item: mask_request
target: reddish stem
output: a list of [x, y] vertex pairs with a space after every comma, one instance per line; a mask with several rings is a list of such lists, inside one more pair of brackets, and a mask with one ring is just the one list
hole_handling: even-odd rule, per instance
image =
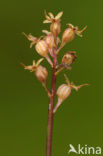
[[49, 97], [49, 103], [48, 116], [48, 120], [47, 133], [46, 148], [46, 156], [51, 156], [52, 143], [52, 139], [53, 127], [53, 111], [54, 105], [55, 91], [56, 81], [56, 77], [55, 73], [56, 71], [57, 57], [55, 53], [55, 52], [54, 50], [53, 59], [53, 65], [52, 78], [51, 93], [51, 95], [53, 96]]

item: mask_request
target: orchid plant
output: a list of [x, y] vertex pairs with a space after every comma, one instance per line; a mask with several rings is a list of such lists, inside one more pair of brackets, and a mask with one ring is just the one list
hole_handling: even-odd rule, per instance
[[[56, 112], [63, 102], [65, 100], [69, 97], [73, 89], [77, 91], [82, 87], [87, 85], [89, 84], [85, 84], [77, 86], [72, 82], [70, 82], [68, 77], [64, 74], [65, 79], [66, 83], [61, 84], [58, 88], [56, 92], [55, 90], [56, 84], [56, 79], [58, 75], [62, 70], [67, 69], [69, 72], [72, 68], [71, 67], [72, 64], [75, 60], [77, 56], [75, 51], [70, 51], [66, 52], [62, 59], [60, 63], [58, 61], [58, 54], [59, 56], [61, 50], [66, 44], [70, 42], [74, 39], [75, 35], [77, 35], [81, 37], [83, 32], [86, 28], [88, 26], [86, 26], [81, 30], [80, 31], [76, 25], [76, 27], [71, 24], [67, 24], [67, 27], [63, 33], [62, 36], [61, 41], [58, 35], [60, 34], [61, 30], [61, 18], [63, 14], [63, 12], [59, 12], [54, 18], [54, 15], [50, 12], [47, 14], [45, 10], [45, 17], [46, 19], [42, 22], [45, 23], [50, 23], [50, 29], [49, 31], [45, 30], [42, 31], [43, 35], [39, 38], [32, 36], [32, 34], [27, 35], [23, 33], [30, 42], [30, 48], [35, 47], [36, 52], [42, 57], [36, 63], [34, 59], [33, 64], [28, 66], [21, 63], [21, 64], [24, 68], [25, 69], [30, 71], [34, 73], [37, 78], [43, 86], [47, 92], [48, 98], [49, 98], [48, 113], [48, 120], [47, 131], [46, 150], [46, 156], [51, 156], [52, 140], [53, 126], [53, 122], [54, 116]], [[47, 60], [51, 67], [52, 71], [52, 75], [51, 89], [49, 90], [47, 86], [46, 81], [48, 77], [48, 72], [47, 68], [41, 65], [41, 64], [43, 60]], [[58, 101], [54, 106], [55, 98], [55, 94], [57, 94]]]

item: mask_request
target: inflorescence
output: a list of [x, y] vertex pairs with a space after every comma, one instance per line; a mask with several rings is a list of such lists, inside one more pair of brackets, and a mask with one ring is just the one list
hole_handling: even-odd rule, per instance
[[[43, 35], [39, 38], [32, 36], [32, 34], [27, 35], [24, 33], [23, 33], [30, 42], [30, 47], [31, 49], [34, 45], [36, 51], [42, 58], [35, 62], [35, 60], [33, 60], [33, 64], [28, 66], [22, 63], [23, 68], [30, 71], [34, 73], [37, 78], [42, 84], [44, 88], [45, 88], [47, 92], [49, 97], [52, 96], [51, 93], [48, 88], [46, 82], [48, 75], [48, 71], [45, 67], [41, 65], [41, 62], [45, 59], [47, 60], [51, 67], [52, 69], [53, 67], [53, 60], [55, 56], [57, 61], [56, 64], [56, 70], [55, 74], [56, 76], [64, 69], [71, 70], [71, 66], [74, 61], [75, 61], [77, 56], [75, 51], [70, 51], [66, 52], [61, 61], [59, 64], [57, 58], [60, 53], [61, 49], [68, 43], [72, 41], [75, 37], [75, 35], [77, 35], [81, 37], [83, 32], [86, 28], [88, 26], [86, 26], [81, 30], [80, 31], [76, 25], [76, 27], [71, 24], [67, 24], [67, 27], [63, 33], [62, 36], [61, 41], [60, 38], [57, 36], [60, 34], [61, 30], [61, 25], [60, 20], [61, 22], [61, 17], [63, 14], [63, 12], [58, 13], [54, 18], [54, 15], [50, 12], [47, 14], [45, 10], [45, 17], [46, 19], [42, 22], [45, 23], [50, 23], [50, 29], [49, 31], [45, 30], [41, 31], [43, 32]], [[60, 85], [57, 90], [57, 95], [58, 99], [57, 103], [54, 108], [53, 113], [55, 113], [63, 101], [68, 98], [71, 93], [72, 89], [76, 90], [77, 91], [82, 87], [87, 85], [89, 84], [85, 84], [77, 86], [72, 82], [69, 81], [68, 77], [64, 74], [66, 82], [66, 83]]]

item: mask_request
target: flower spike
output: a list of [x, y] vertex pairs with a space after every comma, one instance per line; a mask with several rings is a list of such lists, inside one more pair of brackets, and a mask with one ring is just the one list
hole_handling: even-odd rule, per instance
[[[69, 73], [72, 68], [72, 62], [73, 64], [77, 57], [75, 51], [68, 51], [62, 56], [60, 63], [58, 58], [58, 54], [65, 45], [70, 42], [74, 39], [76, 35], [82, 37], [82, 33], [86, 30], [87, 26], [86, 26], [81, 30], [79, 30], [78, 26], [73, 26], [73, 25], [69, 23], [63, 33], [61, 39], [59, 39], [59, 35], [61, 31], [61, 18], [63, 14], [63, 11], [59, 12], [56, 16], [51, 12], [46, 13], [46, 9], [44, 12], [45, 16], [45, 21], [44, 19], [43, 23], [50, 23], [49, 30], [43, 30], [41, 31], [45, 34], [39, 38], [35, 37], [30, 34], [26, 35], [23, 31], [23, 35], [30, 41], [30, 48], [34, 46], [36, 53], [38, 53], [42, 58], [37, 61], [36, 63], [34, 59], [32, 65], [24, 65], [22, 62], [21, 64], [24, 68], [24, 69], [28, 70], [33, 73], [40, 82], [47, 92], [48, 94], [49, 99], [48, 112], [48, 118], [46, 146], [46, 156], [51, 156], [52, 135], [53, 131], [52, 130], [54, 115], [63, 102], [70, 96], [73, 89], [77, 91], [84, 86], [88, 86], [88, 84], [82, 84], [77, 86], [72, 82], [69, 79], [66, 74], [64, 74], [65, 80], [66, 82], [62, 84], [58, 87], [56, 92], [55, 93], [56, 88], [56, 80], [58, 73], [59, 73], [64, 69], [68, 69]], [[52, 70], [51, 81], [51, 87], [50, 91], [47, 85], [48, 71], [46, 67], [42, 66], [41, 63], [45, 58], [51, 66], [50, 72], [50, 74]], [[55, 106], [55, 103], [55, 94], [57, 95], [57, 102]], [[59, 44], [60, 41], [60, 46]]]

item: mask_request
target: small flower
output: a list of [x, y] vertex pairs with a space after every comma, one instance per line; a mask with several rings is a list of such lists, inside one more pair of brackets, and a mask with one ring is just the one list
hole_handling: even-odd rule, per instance
[[38, 41], [35, 47], [35, 48], [39, 55], [44, 56], [42, 57], [46, 57], [48, 55], [49, 49], [47, 43], [43, 40], [39, 40], [41, 41]]
[[77, 56], [76, 57], [76, 52], [74, 51], [70, 51], [68, 52], [64, 55], [62, 59], [61, 64], [58, 64], [57, 67], [58, 68], [60, 69], [56, 71], [55, 75], [58, 75], [59, 71], [60, 72], [65, 68], [69, 70], [71, 70], [71, 69], [70, 65], [74, 62]]
[[60, 85], [58, 89], [57, 90], [58, 101], [53, 111], [53, 113], [55, 113], [60, 105], [61, 105], [62, 102], [70, 96], [72, 89], [75, 89], [77, 92], [81, 87], [86, 86], [89, 84], [85, 84], [77, 86], [76, 86], [72, 83], [70, 83], [70, 82], [66, 75], [64, 75], [66, 80], [66, 83], [68, 84], [64, 84]]
[[[44, 40], [41, 40], [42, 36], [43, 37], [42, 35], [39, 39], [31, 35], [32, 34], [27, 35], [24, 33], [23, 33], [26, 37], [28, 40], [32, 42], [30, 46], [31, 48], [35, 43], [36, 44], [35, 48], [38, 53], [42, 56], [44, 57], [48, 55], [48, 50], [49, 52], [48, 46]], [[31, 46], [31, 45], [32, 45], [32, 46]]]
[[46, 58], [46, 59], [52, 67], [53, 65], [53, 64], [48, 55], [49, 51], [49, 48], [47, 44], [44, 40], [39, 40], [41, 41], [38, 41], [35, 47], [36, 50], [38, 54]]
[[71, 65], [75, 60], [77, 56], [76, 57], [76, 52], [74, 51], [70, 51], [68, 52], [63, 56], [62, 60], [62, 64]]
[[[43, 21], [43, 23], [51, 23], [51, 25], [50, 25], [50, 30], [54, 34], [54, 36], [58, 37], [57, 36], [60, 32], [61, 30], [60, 18], [61, 18], [61, 16], [63, 15], [63, 12], [60, 12], [54, 17], [54, 15], [50, 11], [47, 16], [47, 14], [45, 10], [45, 18], [47, 19]], [[48, 16], [49, 15], [49, 16]]]
[[25, 69], [35, 73], [35, 75], [39, 81], [43, 84], [47, 83], [46, 82], [46, 80], [48, 76], [48, 72], [46, 68], [40, 65], [40, 64], [43, 60], [43, 58], [41, 59], [39, 59], [36, 64], [34, 59], [33, 61], [33, 65], [31, 65], [27, 66], [22, 63], [21, 64], [24, 68]]
[[47, 36], [44, 37], [44, 39], [50, 49], [54, 48], [55, 47], [55, 43], [53, 34], [52, 33], [47, 31], [48, 30], [46, 30], [41, 31], [47, 35]]
[[81, 31], [77, 28], [79, 27], [75, 27], [71, 24], [66, 24], [70, 27], [66, 29], [63, 33], [62, 37], [62, 41], [61, 45], [62, 47], [68, 42], [72, 41], [74, 39], [75, 35], [76, 34], [81, 37], [82, 37], [82, 33], [87, 27], [86, 25]]
[[23, 35], [30, 41], [31, 41], [30, 48], [32, 48], [32, 47], [36, 42], [37, 44], [38, 39], [35, 37], [31, 35], [33, 34], [26, 35], [23, 31]]
[[36, 70], [36, 69], [44, 59], [42, 58], [38, 60], [36, 64], [35, 60], [33, 60], [33, 64], [28, 66], [27, 66], [22, 63], [20, 63], [24, 68], [24, 69], [28, 70], [32, 72]]
[[30, 48], [35, 44], [36, 44], [35, 47], [36, 50], [38, 54], [46, 58], [46, 59], [52, 67], [53, 65], [53, 64], [48, 55], [49, 51], [49, 48], [47, 44], [44, 40], [41, 40], [42, 37], [45, 37], [43, 36], [39, 37], [41, 38], [37, 38], [31, 35], [32, 34], [27, 35], [24, 33], [23, 33], [30, 42], [31, 40]]
[[35, 60], [33, 60], [33, 65], [31, 65], [27, 66], [22, 63], [20, 63], [24, 68], [24, 69], [28, 70], [32, 72], [35, 71], [36, 67]]
[[57, 22], [53, 22], [50, 26], [50, 30], [54, 35], [55, 36], [57, 37], [61, 30], [61, 25], [59, 21]]
[[60, 85], [57, 91], [57, 95], [60, 101], [62, 102], [63, 101], [70, 95], [71, 91], [71, 87], [66, 84], [62, 84], [61, 87]]
[[46, 30], [42, 30], [42, 32], [46, 34], [47, 36], [44, 37], [44, 39], [50, 49], [52, 49], [56, 46], [54, 45], [59, 45], [57, 44], [61, 42], [59, 37], [57, 37], [56, 41], [53, 34], [53, 33]]
[[[54, 15], [50, 11], [47, 16], [46, 10], [44, 13], [45, 13], [45, 18], [47, 19], [43, 21], [43, 23], [51, 23], [55, 21], [56, 22], [56, 21], [59, 21], [62, 15], [63, 15], [63, 12], [62, 11], [60, 12], [54, 17]], [[48, 16], [49, 15], [49, 16]]]
[[37, 69], [36, 67], [35, 74], [36, 76], [39, 81], [44, 84], [46, 83], [46, 80], [48, 76], [48, 72], [46, 68], [40, 65], [40, 67], [39, 65]]
[[53, 113], [55, 113], [56, 112], [58, 108], [61, 104], [71, 93], [71, 87], [66, 84], [62, 84], [62, 86], [61, 84], [57, 90], [57, 93], [58, 101], [55, 107], [54, 108]]

